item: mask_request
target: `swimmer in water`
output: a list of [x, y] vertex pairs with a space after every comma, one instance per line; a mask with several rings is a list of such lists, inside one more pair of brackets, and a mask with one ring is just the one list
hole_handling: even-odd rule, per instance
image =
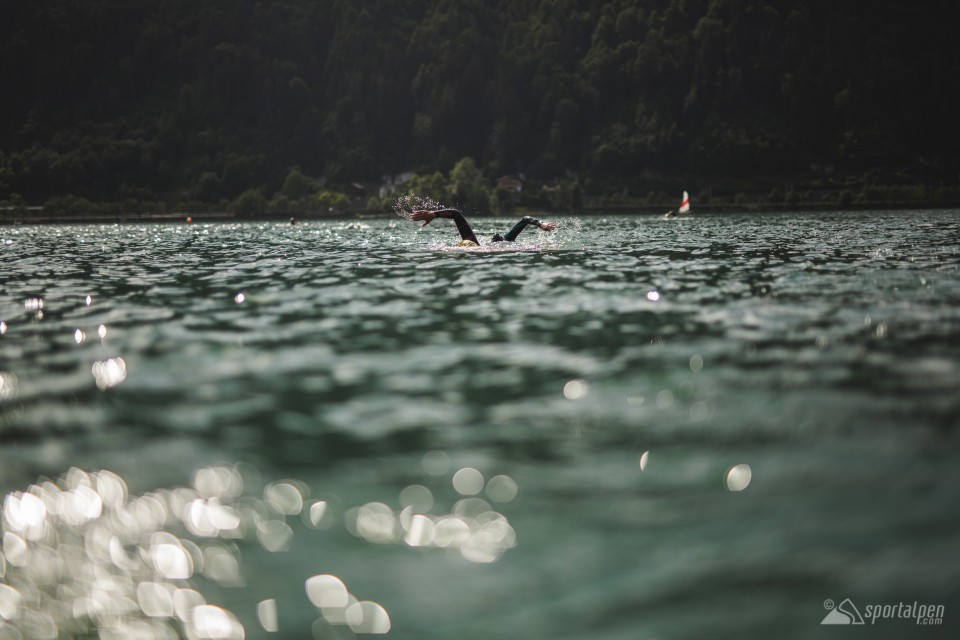
[[[410, 216], [410, 220], [423, 221], [423, 226], [427, 225], [436, 218], [453, 219], [461, 236], [461, 246], [479, 246], [479, 242], [466, 219], [460, 211], [455, 209], [443, 209], [438, 211], [428, 210], [416, 210]], [[531, 216], [525, 216], [519, 221], [504, 235], [497, 233], [493, 237], [491, 242], [514, 241], [528, 224], [534, 224], [544, 231], [553, 231], [556, 227], [556, 223], [539, 221]]]

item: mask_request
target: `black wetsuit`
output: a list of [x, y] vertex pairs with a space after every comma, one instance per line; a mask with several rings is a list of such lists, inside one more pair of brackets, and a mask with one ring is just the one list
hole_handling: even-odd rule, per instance
[[[462, 240], [470, 241], [479, 246], [480, 244], [466, 219], [460, 211], [455, 209], [445, 209], [434, 212], [438, 218], [453, 219], [461, 236]], [[495, 234], [492, 239], [492, 242], [508, 241], [515, 241], [516, 239], [526, 226], [530, 224], [541, 225], [540, 221], [531, 216], [525, 216], [512, 227], [505, 235]]]

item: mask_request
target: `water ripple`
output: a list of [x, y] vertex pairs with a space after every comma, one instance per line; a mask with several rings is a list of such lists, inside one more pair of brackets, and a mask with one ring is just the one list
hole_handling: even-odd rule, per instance
[[[511, 524], [524, 539], [500, 578], [456, 571], [441, 563], [356, 579], [366, 593], [382, 587], [392, 633], [410, 637], [452, 637], [482, 616], [490, 636], [703, 636], [702, 619], [772, 638], [783, 628], [749, 603], [767, 597], [798, 628], [807, 623], [807, 600], [879, 592], [890, 599], [952, 592], [958, 577], [944, 562], [959, 522], [943, 505], [956, 502], [956, 431], [960, 399], [960, 214], [955, 211], [697, 216], [676, 220], [634, 216], [561, 217], [556, 233], [525, 232], [518, 243], [458, 249], [454, 227], [437, 222], [426, 229], [397, 219], [258, 223], [21, 226], [0, 228], [0, 482], [10, 492], [75, 465], [117, 469], [132, 483], [152, 488], [220, 460], [241, 460], [320, 484], [398, 491], [414, 482], [409, 465], [431, 451], [463, 469], [510, 471], [525, 506]], [[348, 524], [363, 541], [447, 542], [465, 560], [499, 558], [496, 548], [459, 544], [465, 540], [510, 540], [496, 517], [415, 518], [383, 510], [381, 496], [362, 496]], [[259, 535], [294, 558], [253, 567], [255, 575], [289, 575], [305, 556], [283, 526], [269, 524]], [[128, 596], [141, 611], [170, 612], [169, 589], [156, 583]], [[270, 592], [257, 593], [251, 610], [270, 628], [285, 611]], [[350, 601], [330, 619], [367, 614], [383, 628], [379, 609]], [[509, 219], [478, 218], [474, 225], [481, 239], [509, 227]], [[5, 559], [16, 558], [28, 541], [17, 529]], [[230, 616], [204, 608], [209, 623], [232, 629]], [[346, 568], [363, 564], [347, 544], [338, 548]], [[744, 598], [706, 587], [730, 578]], [[179, 571], [176, 549], [163, 548], [164, 566]], [[16, 597], [0, 589], [0, 611], [15, 606]], [[720, 615], [709, 603], [725, 603], [735, 617]], [[49, 630], [48, 618], [32, 617], [33, 629]], [[195, 522], [195, 532], [208, 531], [217, 518]], [[94, 617], [96, 597], [81, 610]]]

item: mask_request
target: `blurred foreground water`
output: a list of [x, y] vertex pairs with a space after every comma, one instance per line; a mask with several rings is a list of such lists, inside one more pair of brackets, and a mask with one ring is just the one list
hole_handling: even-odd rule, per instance
[[[733, 216], [561, 218], [553, 235], [527, 230], [518, 243], [456, 249], [454, 226], [440, 219], [425, 229], [397, 218], [342, 222], [23, 226], [0, 228], [0, 486], [5, 496], [0, 564], [0, 638], [337, 638], [387, 631], [392, 638], [588, 638], [867, 637], [819, 623], [847, 597], [856, 607], [915, 602], [945, 607], [941, 624], [865, 616], [870, 637], [954, 637], [960, 612], [960, 450], [960, 214], [957, 210]], [[514, 220], [477, 218], [473, 224], [482, 241]]]

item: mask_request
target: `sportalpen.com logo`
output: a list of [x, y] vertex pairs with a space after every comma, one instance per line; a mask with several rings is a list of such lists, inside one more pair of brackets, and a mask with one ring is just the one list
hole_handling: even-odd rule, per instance
[[837, 606], [831, 598], [824, 601], [824, 607], [828, 612], [821, 622], [821, 625], [855, 625], [876, 624], [877, 620], [898, 619], [907, 619], [914, 620], [917, 625], [942, 625], [944, 614], [944, 605], [921, 604], [916, 602], [910, 603], [901, 602], [894, 604], [871, 604], [864, 607], [862, 616], [857, 606], [847, 597]]

